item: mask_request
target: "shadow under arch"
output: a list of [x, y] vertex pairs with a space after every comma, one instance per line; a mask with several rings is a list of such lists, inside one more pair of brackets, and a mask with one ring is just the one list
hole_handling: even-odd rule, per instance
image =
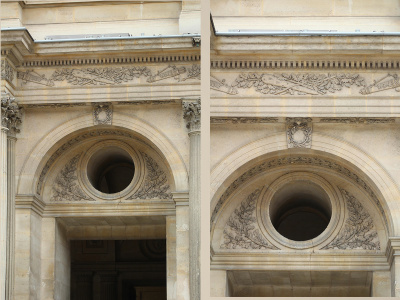
[[[54, 129], [41, 139], [31, 151], [20, 172], [17, 187], [17, 194], [29, 195], [30, 194], [36, 194], [36, 188], [39, 176], [46, 163], [56, 151], [73, 137], [80, 133], [99, 129], [100, 127], [93, 125], [92, 115], [87, 114], [68, 121]], [[163, 133], [153, 126], [143, 120], [119, 113], [114, 113], [112, 126], [109, 126], [110, 129], [119, 129], [131, 132], [135, 135], [139, 136], [150, 144], [163, 156], [172, 175], [173, 180], [172, 185], [175, 191], [188, 191], [188, 174], [185, 163], [179, 152], [169, 139]]]
[[[224, 201], [228, 199], [224, 194], [227, 190], [231, 189], [240, 184], [240, 177], [252, 175], [251, 169], [267, 159], [290, 157], [300, 154], [306, 154], [317, 157], [325, 157], [341, 165], [346, 169], [350, 170], [361, 179], [361, 184], [363, 181], [376, 197], [376, 201], [382, 208], [383, 217], [387, 220], [387, 229], [389, 235], [398, 235], [400, 232], [400, 206], [398, 202], [400, 198], [399, 188], [382, 166], [365, 152], [350, 143], [331, 136], [315, 133], [313, 133], [311, 149], [297, 148], [288, 149], [285, 135], [281, 132], [250, 143], [233, 151], [212, 170], [210, 179], [211, 185], [211, 231], [215, 224], [219, 213], [224, 205]], [[242, 175], [247, 171], [248, 175]]]

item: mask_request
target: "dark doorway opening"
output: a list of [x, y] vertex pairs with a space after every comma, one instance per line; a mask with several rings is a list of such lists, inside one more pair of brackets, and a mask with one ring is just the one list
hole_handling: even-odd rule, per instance
[[71, 241], [71, 300], [88, 300], [92, 299], [105, 300], [159, 300], [166, 299], [166, 240], [93, 240]]

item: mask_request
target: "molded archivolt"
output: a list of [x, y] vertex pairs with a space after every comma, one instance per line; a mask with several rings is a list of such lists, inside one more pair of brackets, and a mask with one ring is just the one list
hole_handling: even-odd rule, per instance
[[[120, 143], [121, 147], [125, 149], [127, 160], [130, 156], [136, 168], [130, 191], [124, 195], [129, 198], [146, 198], [143, 191], [144, 185], [149, 184], [148, 179], [152, 176], [154, 180], [163, 180], [161, 190], [167, 192], [169, 199], [172, 191], [188, 189], [186, 167], [180, 154], [164, 134], [144, 121], [120, 114], [114, 113], [113, 120], [113, 126], [93, 126], [93, 119], [91, 115], [82, 116], [67, 122], [52, 131], [40, 141], [32, 151], [28, 159], [25, 163], [21, 173], [18, 185], [18, 194], [42, 194], [48, 200], [55, 196], [49, 185], [54, 185], [55, 181], [59, 183], [69, 179], [77, 182], [67, 183], [69, 190], [74, 190], [78, 195], [75, 200], [81, 196], [85, 200], [90, 201], [94, 200], [90, 192], [86, 191], [88, 184], [83, 184], [83, 188], [78, 188], [76, 184], [82, 185], [81, 179], [85, 177], [76, 172], [87, 166], [89, 157], [85, 160], [86, 152], [97, 143], [108, 141], [110, 148], [113, 141]], [[48, 182], [47, 186], [43, 186], [43, 182]], [[97, 148], [105, 147], [108, 145], [101, 145]]]
[[[311, 149], [287, 149], [285, 135], [281, 133], [276, 134], [256, 141], [235, 150], [212, 170], [211, 177], [211, 229], [212, 235], [222, 216], [227, 214], [224, 209], [231, 204], [232, 195], [240, 193], [241, 189], [252, 182], [256, 176], [263, 172], [270, 174], [272, 169], [286, 168], [288, 172], [293, 170], [293, 166], [299, 166], [303, 170], [318, 169], [322, 172], [338, 176], [356, 188], [364, 194], [360, 199], [362, 203], [366, 202], [373, 204], [375, 211], [379, 212], [379, 218], [385, 226], [385, 231], [388, 236], [397, 235], [400, 231], [400, 207], [396, 200], [400, 198], [399, 189], [389, 175], [376, 161], [361, 150], [349, 143], [330, 136], [314, 133]], [[242, 195], [242, 200], [252, 192]], [[368, 201], [361, 200], [368, 199]]]

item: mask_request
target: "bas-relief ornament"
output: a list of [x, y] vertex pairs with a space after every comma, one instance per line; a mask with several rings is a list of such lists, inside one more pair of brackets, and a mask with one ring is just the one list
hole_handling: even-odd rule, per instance
[[304, 73], [291, 73], [269, 74], [245, 73], [239, 75], [231, 86], [240, 89], [246, 89], [253, 88], [258, 92], [263, 94], [278, 95], [323, 95], [340, 91], [344, 88], [349, 88], [354, 85], [357, 86], [365, 86], [365, 81], [359, 74], [340, 74]]
[[278, 248], [270, 244], [260, 231], [260, 229], [256, 217], [256, 205], [257, 199], [261, 191], [260, 190], [256, 190], [241, 202], [240, 206], [233, 212], [225, 226], [223, 234], [224, 238], [224, 242], [219, 246], [223, 249], [271, 249], [276, 250]]
[[252, 168], [241, 175], [233, 182], [229, 186], [222, 195], [218, 201], [211, 216], [211, 223], [214, 222], [220, 209], [224, 203], [234, 191], [236, 191], [239, 186], [261, 173], [266, 172], [271, 169], [279, 167], [294, 165], [315, 166], [325, 168], [338, 173], [342, 175], [361, 187], [373, 200], [380, 212], [384, 220], [386, 227], [388, 227], [388, 224], [385, 212], [377, 196], [367, 183], [356, 174], [345, 167], [329, 159], [306, 156], [292, 156], [290, 157], [278, 158], [266, 161]]
[[225, 79], [217, 79], [211, 74], [211, 89], [233, 95], [238, 94], [241, 89], [248, 89], [253, 88], [257, 93], [272, 95], [310, 95], [315, 96], [320, 95], [333, 94], [341, 91], [345, 88], [360, 87], [359, 94], [366, 95], [392, 89], [400, 93], [400, 82], [398, 74], [390, 73], [368, 85], [363, 77], [358, 74], [335, 74], [329, 73], [325, 74], [321, 73], [283, 73], [279, 74], [257, 73], [244, 73], [239, 75], [232, 84], [227, 84]]
[[1, 126], [7, 128], [11, 134], [19, 133], [20, 131], [19, 127], [22, 122], [22, 108], [19, 106], [14, 97], [13, 97], [8, 93], [1, 93]]
[[278, 118], [268, 117], [236, 117], [238, 118], [232, 117], [211, 117], [211, 123], [214, 124], [223, 124], [227, 123], [236, 124], [246, 124], [251, 123], [249, 124], [266, 123], [274, 123], [278, 122]]
[[386, 90], [391, 89], [395, 89], [396, 92], [400, 92], [400, 83], [399, 78], [397, 74], [389, 73], [389, 74], [378, 80], [374, 80], [373, 84], [369, 85], [362, 89], [360, 91], [361, 94], [366, 95]]
[[378, 241], [378, 235], [375, 229], [373, 221], [371, 217], [358, 200], [346, 190], [340, 189], [341, 192], [346, 201], [346, 205], [348, 213], [344, 228], [342, 228], [337, 237], [327, 245], [322, 248], [323, 250], [332, 249], [342, 249], [340, 250], [351, 249], [376, 250], [381, 250], [379, 239]]
[[65, 68], [54, 71], [50, 78], [46, 78], [45, 74], [40, 74], [32, 70], [26, 71], [21, 71], [17, 73], [17, 77], [22, 80], [23, 83], [31, 82], [48, 86], [55, 86], [55, 82], [66, 82], [72, 85], [82, 86], [91, 85], [112, 85], [130, 82], [138, 78], [147, 78], [147, 83], [152, 83], [172, 78], [178, 82], [193, 79], [200, 79], [200, 65], [195, 64], [189, 67], [187, 66], [180, 66], [170, 65], [163, 69], [158, 71], [155, 71], [147, 67], [141, 66], [134, 66], [95, 68], [75, 68], [69, 69]]
[[18, 71], [17, 74], [17, 78], [22, 80], [22, 83], [25, 84], [28, 82], [32, 82], [34, 83], [52, 87], [54, 84], [53, 80], [46, 78], [46, 77], [43, 73], [42, 75], [32, 70], [27, 70], [29, 71]]
[[211, 75], [210, 76], [210, 88], [227, 94], [234, 95], [238, 94], [238, 90], [236, 88], [231, 86], [226, 83], [225, 79], [220, 80], [215, 77]]
[[380, 124], [380, 123], [384, 124], [391, 123], [395, 123], [395, 118], [370, 118], [354, 117], [351, 117], [347, 118], [321, 118], [319, 122], [322, 123], [334, 123], [355, 124]]
[[77, 175], [77, 165], [80, 158], [81, 154], [78, 154], [69, 161], [58, 174], [54, 182], [52, 189], [52, 196], [49, 201], [59, 202], [60, 201], [95, 201], [84, 193], [79, 185]]
[[77, 144], [89, 138], [103, 136], [119, 136], [128, 137], [134, 139], [134, 136], [126, 132], [115, 130], [109, 129], [111, 130], [95, 130], [78, 136], [70, 140], [65, 143], [55, 151], [46, 163], [42, 170], [38, 182], [36, 191], [40, 196], [43, 185], [45, 177], [49, 170], [51, 166], [63, 153]]
[[6, 80], [10, 82], [14, 79], [14, 71], [12, 67], [8, 62], [6, 59], [2, 59], [4, 60], [1, 60], [1, 78], [2, 80]]
[[94, 126], [95, 125], [111, 125], [112, 123], [112, 119], [113, 111], [111, 103], [97, 103], [99, 104], [94, 104], [93, 109]]
[[131, 196], [127, 198], [128, 200], [133, 199], [172, 199], [172, 193], [171, 193], [166, 174], [152, 158], [143, 152], [142, 154], [145, 160], [146, 166], [146, 177], [143, 183], [135, 193]]
[[286, 127], [287, 142], [288, 148], [311, 148], [312, 130], [312, 118], [286, 118]]
[[198, 101], [184, 101], [182, 104], [184, 114], [183, 117], [186, 121], [188, 125], [186, 125], [189, 130], [189, 132], [196, 131], [200, 130], [201, 124], [201, 104], [200, 100], [196, 100]]

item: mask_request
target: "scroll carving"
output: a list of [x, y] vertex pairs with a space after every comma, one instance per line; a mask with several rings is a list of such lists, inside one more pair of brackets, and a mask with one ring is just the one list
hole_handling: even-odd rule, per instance
[[210, 123], [215, 124], [222, 124], [226, 123], [239, 124], [244, 124], [251, 123], [249, 124], [264, 123], [274, 123], [278, 122], [278, 118], [268, 117], [242, 117], [238, 118], [230, 117], [211, 117]]
[[197, 102], [183, 102], [182, 104], [184, 112], [183, 118], [187, 121], [187, 128], [188, 128], [190, 132], [200, 130], [201, 124], [201, 104], [200, 100], [195, 101]]
[[372, 218], [357, 199], [344, 189], [340, 189], [342, 194], [346, 201], [348, 216], [344, 227], [336, 238], [322, 249], [326, 250], [329, 249], [342, 249], [340, 250], [351, 249], [376, 250], [380, 250], [380, 243], [378, 239], [378, 235], [374, 227]]
[[142, 154], [145, 160], [147, 174], [144, 182], [142, 186], [131, 196], [126, 199], [172, 199], [172, 193], [171, 193], [166, 174], [152, 158], [143, 152]]
[[377, 124], [381, 123], [385, 124], [386, 123], [394, 123], [396, 119], [392, 118], [367, 118], [355, 117], [351, 117], [349, 118], [324, 118], [320, 119], [321, 124], [322, 123], [334, 123], [355, 124]]
[[312, 127], [311, 118], [286, 118], [286, 122], [287, 130], [286, 129], [287, 136], [287, 140], [288, 148], [311, 148], [312, 131]]
[[7, 128], [11, 134], [19, 133], [20, 131], [19, 127], [22, 122], [22, 109], [17, 103], [14, 97], [13, 97], [8, 93], [1, 93], [1, 126]]
[[81, 154], [78, 154], [71, 159], [63, 168], [57, 176], [53, 185], [52, 190], [53, 193], [50, 201], [95, 201], [84, 193], [79, 185], [77, 175], [77, 165]]
[[271, 249], [276, 250], [278, 248], [270, 244], [262, 234], [257, 223], [255, 209], [256, 211], [256, 202], [261, 190], [256, 190], [246, 198], [230, 217], [226, 225], [223, 233], [225, 241], [221, 245], [221, 249]]

